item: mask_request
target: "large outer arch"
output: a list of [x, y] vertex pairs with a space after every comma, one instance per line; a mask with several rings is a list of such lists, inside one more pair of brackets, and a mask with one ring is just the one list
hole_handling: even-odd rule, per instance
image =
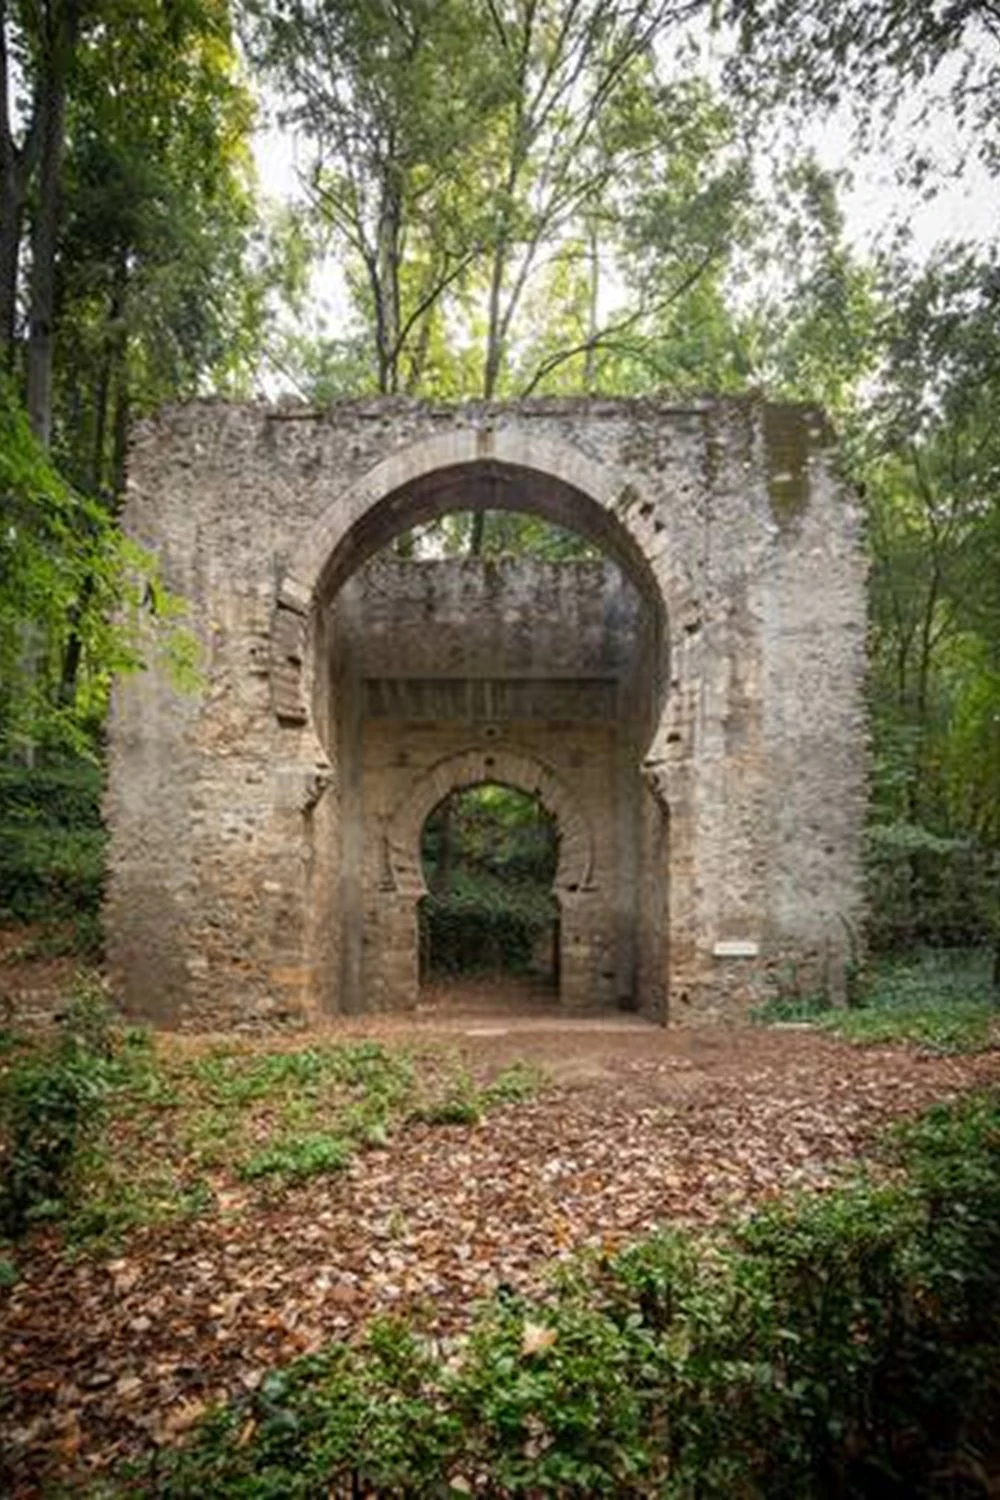
[[[305, 811], [323, 794], [318, 781], [340, 784], [344, 769], [335, 746], [326, 742], [329, 725], [323, 696], [326, 608], [344, 582], [400, 531], [448, 511], [486, 509], [527, 510], [582, 534], [622, 568], [643, 597], [652, 633], [649, 678], [634, 754], [648, 788], [661, 803], [682, 792], [671, 772], [687, 755], [678, 735], [670, 733], [672, 704], [680, 699], [682, 661], [672, 659], [669, 621], [688, 617], [690, 584], [670, 542], [673, 532], [665, 517], [662, 493], [651, 497], [630, 466], [627, 472], [597, 460], [585, 447], [537, 433], [518, 419], [496, 424], [485, 418], [482, 426], [455, 428], [404, 444], [356, 480], [340, 485], [294, 546], [278, 582], [272, 625], [270, 669], [273, 707], [279, 724], [297, 732], [285, 740], [306, 781]], [[554, 885], [562, 910], [579, 916], [597, 895], [591, 883], [592, 852], [575, 875], [568, 874], [573, 849], [593, 848], [589, 835], [568, 841], [566, 872]], [[589, 972], [588, 948], [578, 924], [564, 929], [561, 969], [569, 991], [588, 988], [583, 969], [575, 987], [570, 975], [580, 964]], [[393, 894], [406, 905], [406, 931], [423, 883], [418, 868], [412, 891], [399, 890], [387, 839], [382, 866], [387, 915]], [[340, 951], [341, 993], [360, 993], [360, 947], [352, 938]], [[311, 907], [312, 946], [319, 952], [329, 916], [317, 904]], [[340, 902], [340, 931], [354, 933], [362, 914]], [[566, 830], [576, 827], [568, 803], [559, 798]], [[410, 850], [419, 849], [419, 833], [406, 836]], [[681, 824], [678, 845], [683, 859], [685, 826]]]
[[542, 436], [516, 424], [455, 429], [406, 444], [374, 466], [357, 483], [335, 495], [297, 543], [279, 582], [271, 629], [270, 670], [274, 711], [280, 722], [300, 726], [312, 723], [309, 684], [314, 676], [313, 625], [319, 606], [334, 595], [342, 583], [400, 530], [446, 511], [490, 508], [531, 510], [580, 532], [621, 565], [638, 588], [651, 613], [655, 637], [650, 736], [655, 736], [670, 682], [670, 618], [682, 609], [682, 600], [671, 598], [671, 580], [653, 500], [641, 493], [632, 477], [627, 480], [577, 447]]
[[578, 809], [569, 790], [553, 770], [541, 760], [512, 747], [491, 742], [444, 757], [416, 778], [386, 820], [384, 870], [394, 891], [417, 898], [425, 893], [420, 847], [422, 829], [428, 815], [452, 792], [475, 785], [495, 782], [535, 796], [556, 821], [559, 835], [559, 859], [554, 885], [556, 893], [574, 895], [591, 888], [594, 869], [594, 842], [592, 830]]
[[[646, 529], [635, 525], [636, 518], [652, 515], [653, 503], [639, 495], [633, 482], [623, 485], [617, 474], [576, 447], [541, 436], [518, 425], [455, 429], [403, 446], [374, 467], [348, 491], [335, 496], [293, 550], [278, 596], [302, 608], [322, 592], [332, 592], [366, 557], [344, 556], [348, 536], [386, 499], [397, 494], [402, 497], [419, 482], [450, 471], [492, 470], [532, 473], [544, 480], [557, 481], [593, 503], [609, 517], [607, 540], [612, 551], [624, 552], [623, 561], [645, 592], [655, 591], [654, 576], [646, 555]], [[405, 511], [394, 519], [389, 535], [409, 524]], [[454, 499], [445, 509], [475, 507]], [[370, 545], [369, 554], [383, 544], [381, 536]], [[593, 532], [582, 515], [580, 529]]]

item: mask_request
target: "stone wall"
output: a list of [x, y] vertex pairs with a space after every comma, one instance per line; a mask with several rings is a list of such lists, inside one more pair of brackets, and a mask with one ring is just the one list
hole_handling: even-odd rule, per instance
[[[671, 1018], [736, 1013], [784, 972], [838, 987], [861, 900], [859, 845], [864, 798], [864, 565], [856, 504], [834, 477], [829, 434], [814, 412], [745, 402], [545, 400], [449, 408], [401, 400], [340, 403], [326, 411], [203, 403], [163, 411], [133, 434], [126, 525], [159, 556], [167, 583], [185, 598], [205, 656], [201, 694], [179, 694], [158, 666], [117, 686], [111, 730], [108, 811], [112, 842], [107, 918], [110, 961], [133, 1012], [185, 1027], [253, 1024], [263, 1017], [305, 1018], [373, 1002], [342, 941], [368, 913], [350, 908], [358, 872], [373, 859], [363, 814], [399, 705], [337, 666], [335, 602], [351, 575], [400, 529], [451, 509], [525, 508], [582, 532], [619, 565], [642, 602], [644, 670], [614, 679], [630, 732], [618, 738], [616, 784], [642, 781], [630, 813], [639, 873], [612, 925], [635, 923], [637, 1002], [655, 1013], [666, 995]], [[551, 746], [528, 746], [539, 718], [497, 724], [512, 752], [552, 758]], [[426, 761], [466, 750], [438, 728]], [[531, 685], [508, 691], [506, 715], [531, 702]], [[365, 742], [360, 761], [340, 764], [349, 737]], [[586, 735], [607, 733], [606, 708], [597, 706]], [[468, 722], [484, 710], [468, 699]]]

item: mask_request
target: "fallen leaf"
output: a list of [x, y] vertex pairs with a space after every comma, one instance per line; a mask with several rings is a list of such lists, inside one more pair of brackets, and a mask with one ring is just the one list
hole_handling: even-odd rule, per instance
[[556, 1343], [558, 1336], [557, 1330], [547, 1326], [526, 1321], [523, 1330], [521, 1352], [526, 1357], [543, 1351], [550, 1348]]

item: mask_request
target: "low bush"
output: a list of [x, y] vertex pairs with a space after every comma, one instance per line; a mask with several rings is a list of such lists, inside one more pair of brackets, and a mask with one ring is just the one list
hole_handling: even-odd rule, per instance
[[322, 1132], [313, 1132], [308, 1134], [286, 1138], [250, 1156], [240, 1169], [240, 1175], [249, 1181], [268, 1176], [275, 1176], [288, 1181], [301, 1180], [315, 1175], [337, 1171], [347, 1166], [353, 1153], [351, 1142]]
[[970, 839], [943, 837], [917, 823], [901, 821], [871, 824], [866, 833], [865, 850], [869, 940], [876, 951], [895, 952], [920, 944], [949, 948], [986, 944], [995, 930], [995, 875], [992, 870], [994, 857], [989, 848]]
[[98, 985], [85, 979], [79, 982], [68, 1010], [60, 1020], [58, 1034], [48, 1045], [12, 1053], [0, 1078], [0, 1231], [13, 1237], [22, 1234], [30, 1221], [56, 1212], [69, 1189], [82, 1144], [93, 1136], [103, 1119], [105, 1097], [114, 1073], [111, 1019]]
[[87, 760], [62, 761], [37, 767], [0, 766], [0, 916], [26, 922], [70, 923], [71, 951], [95, 952], [99, 943], [98, 923], [105, 869], [106, 841], [100, 810], [102, 775], [100, 768]]
[[892, 1139], [881, 1183], [862, 1178], [834, 1192], [779, 1203], [726, 1233], [699, 1237], [664, 1232], [610, 1259], [580, 1263], [539, 1303], [507, 1293], [488, 1304], [469, 1337], [442, 1351], [399, 1324], [375, 1324], [360, 1350], [340, 1345], [269, 1375], [256, 1392], [212, 1414], [185, 1450], [161, 1454], [142, 1478], [143, 1492], [164, 1496], [325, 1496], [333, 1494], [659, 1495], [681, 1500], [718, 1496], [917, 1497], [948, 1494], [957, 1456], [983, 1439], [1000, 1403], [1000, 1094], [933, 1112]]
[[420, 902], [421, 947], [431, 971], [448, 974], [462, 974], [499, 971], [524, 974], [531, 972], [540, 939], [553, 928], [558, 912], [550, 890], [529, 882], [515, 883], [493, 874], [458, 872], [447, 890], [432, 892]]
[[834, 1007], [824, 995], [776, 996], [755, 1010], [753, 1018], [759, 1024], [809, 1023], [860, 1044], [908, 1043], [938, 1053], [958, 1053], [984, 1050], [1000, 1042], [1000, 1013], [992, 973], [993, 957], [988, 949], [927, 949], [914, 949], [909, 954], [879, 957], [869, 968], [850, 1008]]

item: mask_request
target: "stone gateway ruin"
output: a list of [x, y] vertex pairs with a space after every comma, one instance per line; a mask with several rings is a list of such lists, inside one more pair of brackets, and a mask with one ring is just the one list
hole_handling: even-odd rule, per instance
[[[163, 411], [134, 434], [125, 525], [158, 558], [166, 585], [184, 600], [202, 651], [199, 689], [179, 689], [161, 662], [118, 683], [110, 728], [108, 940], [110, 963], [131, 1012], [171, 1026], [215, 1028], [414, 1008], [419, 995], [418, 906], [425, 891], [420, 834], [429, 815], [453, 790], [494, 781], [535, 795], [555, 821], [558, 1003], [574, 1013], [631, 1008], [661, 1022], [743, 1015], [748, 1005], [780, 989], [841, 991], [861, 919], [860, 847], [865, 793], [865, 567], [857, 502], [836, 477], [831, 435], [817, 412], [744, 399], [678, 402], [584, 398], [446, 406], [398, 399], [341, 402], [326, 410], [203, 402]], [[532, 512], [589, 540], [594, 554], [563, 563], [520, 557], [405, 560], [388, 546], [401, 532], [450, 511]]]

